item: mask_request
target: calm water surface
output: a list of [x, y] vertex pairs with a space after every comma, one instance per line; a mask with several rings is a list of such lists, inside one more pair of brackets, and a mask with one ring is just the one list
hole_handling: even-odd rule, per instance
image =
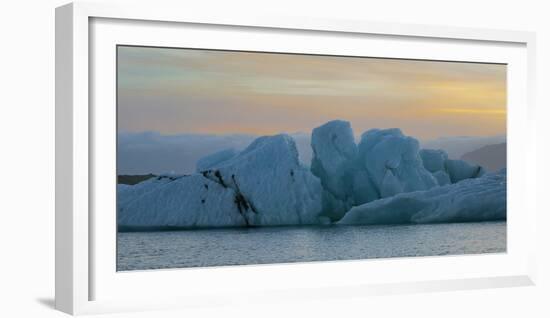
[[418, 225], [352, 226], [315, 226], [221, 229], [122, 233], [118, 233], [118, 255], [117, 270], [121, 271], [134, 270], [233, 265], [364, 259], [373, 258], [493, 253], [506, 252], [506, 222], [483, 222], [479, 223], [465, 223]]

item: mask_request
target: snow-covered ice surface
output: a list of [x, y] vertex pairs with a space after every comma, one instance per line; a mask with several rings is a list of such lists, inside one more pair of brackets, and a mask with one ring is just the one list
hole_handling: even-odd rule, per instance
[[[226, 160], [212, 160], [208, 169], [193, 175], [174, 178], [156, 178], [136, 185], [137, 190], [133, 191], [127, 187], [120, 187], [118, 221], [119, 229], [126, 230], [145, 228], [185, 228], [274, 225], [318, 224], [324, 220], [320, 216], [322, 208], [322, 187], [318, 178], [300, 164], [296, 147], [292, 138], [287, 135], [277, 135], [259, 138], [240, 153]], [[218, 159], [225, 156], [216, 155], [212, 158]]]
[[[401, 193], [429, 189], [441, 184], [445, 184], [445, 180], [450, 178], [440, 174], [433, 175], [423, 164], [419, 147], [419, 143], [415, 138], [405, 135], [398, 129], [373, 129], [365, 132], [362, 136], [358, 146], [355, 142], [353, 132], [349, 123], [345, 121], [335, 120], [314, 129], [312, 133], [312, 139], [313, 157], [311, 167], [312, 172], [320, 178], [325, 191], [323, 196], [324, 214], [335, 220], [340, 219], [349, 208], [362, 204]], [[437, 153], [430, 162], [427, 157], [428, 164], [435, 170], [439, 169], [443, 170], [446, 157], [442, 159], [437, 156], [442, 154]]]
[[444, 185], [461, 181], [465, 179], [473, 178], [477, 178], [483, 175], [486, 171], [480, 166], [471, 164], [463, 160], [451, 159], [450, 160], [448, 155], [444, 150], [438, 149], [422, 149], [420, 152], [420, 156], [422, 160], [424, 168], [430, 172], [437, 181], [439, 185]]
[[432, 173], [433, 177], [437, 180], [438, 184], [441, 186], [447, 185], [451, 183], [451, 180], [449, 174], [445, 171], [441, 170]]
[[325, 191], [323, 196], [323, 200], [325, 209], [324, 214], [336, 219], [341, 218], [346, 211], [353, 206], [354, 202], [353, 191], [354, 186], [353, 179], [355, 171], [355, 165], [357, 158], [357, 147], [354, 140], [354, 136], [349, 122], [337, 120], [327, 123], [313, 130], [311, 144], [313, 151], [313, 156], [311, 164], [311, 170], [313, 174], [320, 178], [322, 184]]
[[421, 158], [424, 166], [429, 172], [434, 173], [438, 171], [445, 171], [445, 163], [448, 159], [448, 155], [444, 150], [438, 149], [421, 149], [419, 152]]
[[151, 190], [119, 209], [118, 220], [119, 228], [129, 230], [142, 230], [171, 227], [184, 228], [209, 227], [238, 226], [246, 225], [245, 219], [234, 202], [236, 194], [232, 189], [227, 188], [200, 175], [191, 175], [182, 177]]
[[243, 213], [246, 217], [249, 225], [280, 225], [317, 224], [321, 221], [319, 217], [322, 210], [322, 188], [320, 180], [312, 174], [310, 170], [300, 164], [296, 147], [294, 140], [288, 135], [282, 134], [280, 135], [260, 137], [235, 157], [222, 163], [213, 169], [201, 172], [209, 179], [234, 190], [238, 194]]
[[[368, 184], [363, 185], [364, 188], [375, 187], [369, 191], [378, 195], [374, 199], [389, 197], [399, 193], [430, 189], [438, 185], [437, 180], [424, 167], [419, 152], [419, 142], [415, 139], [409, 136], [405, 136], [399, 129], [373, 129], [364, 133], [358, 146], [359, 166], [365, 168], [370, 179]], [[364, 201], [356, 200], [356, 205], [372, 201], [370, 200]]]
[[487, 174], [479, 178], [467, 179], [457, 183], [434, 188], [426, 191], [419, 191], [399, 194], [395, 196], [371, 202], [351, 209], [338, 223], [343, 224], [396, 224], [419, 223], [464, 222], [475, 222], [493, 220], [506, 220], [506, 171], [493, 174]]
[[120, 210], [124, 208], [127, 204], [141, 197], [145, 194], [167, 183], [174, 181], [175, 177], [165, 176], [158, 176], [144, 181], [134, 185], [117, 184], [117, 205], [119, 210], [119, 214], [121, 213]]
[[445, 163], [446, 170], [450, 177], [451, 182], [454, 183], [467, 179], [472, 178], [477, 178], [485, 174], [485, 170], [480, 166], [471, 164], [465, 161], [461, 160], [447, 160]]

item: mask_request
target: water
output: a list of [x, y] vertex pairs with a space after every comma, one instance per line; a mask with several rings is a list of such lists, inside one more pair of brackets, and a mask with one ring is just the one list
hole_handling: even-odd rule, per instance
[[480, 223], [465, 223], [418, 225], [350, 226], [270, 227], [262, 228], [220, 229], [152, 232], [118, 233], [117, 271], [212, 266], [299, 262], [345, 260], [397, 257], [497, 253], [506, 251], [506, 222], [482, 222]]

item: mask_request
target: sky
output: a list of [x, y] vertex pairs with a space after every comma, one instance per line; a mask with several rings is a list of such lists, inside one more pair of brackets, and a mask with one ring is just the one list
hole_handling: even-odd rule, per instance
[[118, 132], [130, 133], [153, 132], [163, 135], [192, 134], [229, 135], [233, 134], [262, 135], [303, 132], [308, 133], [314, 128], [330, 120], [341, 119], [350, 121], [356, 134], [372, 128], [401, 128], [405, 134], [424, 140], [453, 136], [493, 136], [506, 134], [506, 65], [370, 58], [205, 50], [118, 46]]

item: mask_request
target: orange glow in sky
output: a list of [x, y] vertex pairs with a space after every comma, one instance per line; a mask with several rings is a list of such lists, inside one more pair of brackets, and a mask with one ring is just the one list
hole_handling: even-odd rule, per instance
[[506, 134], [506, 65], [489, 64], [303, 55], [134, 47], [118, 47], [118, 118], [120, 131], [157, 131], [164, 134], [190, 133], [213, 134], [225, 134], [242, 133], [260, 135], [284, 132], [310, 132], [312, 128], [332, 119], [343, 119], [351, 122], [356, 134], [372, 128], [401, 128], [406, 134], [425, 139], [447, 136], [485, 136]]

